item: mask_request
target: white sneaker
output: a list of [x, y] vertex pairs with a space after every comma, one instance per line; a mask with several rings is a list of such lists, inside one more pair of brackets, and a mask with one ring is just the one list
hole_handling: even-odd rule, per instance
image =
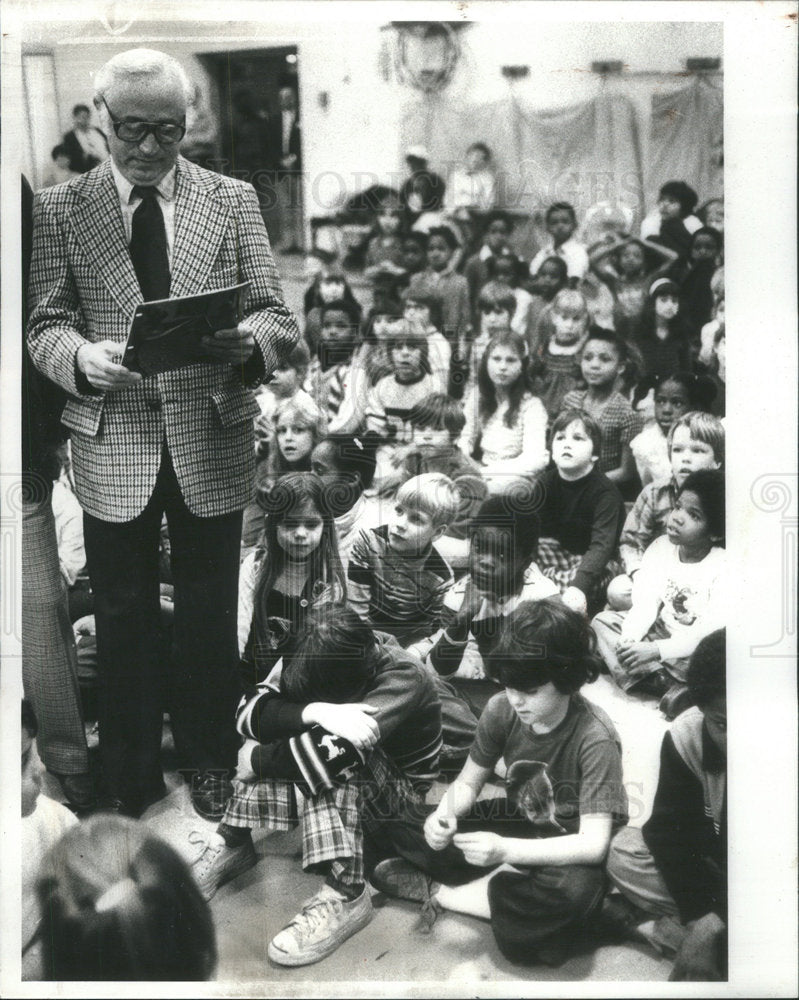
[[357, 899], [350, 901], [326, 884], [315, 896], [304, 904], [299, 914], [273, 938], [268, 947], [268, 956], [275, 964], [289, 966], [300, 966], [317, 962], [333, 952], [349, 937], [365, 926], [372, 919], [373, 911], [370, 893], [366, 887]]
[[204, 848], [193, 864], [192, 871], [196, 882], [206, 900], [210, 900], [220, 886], [253, 867], [257, 862], [257, 857], [250, 837], [238, 847], [228, 847], [220, 833], [214, 832], [207, 843], [200, 834], [192, 833], [189, 840], [193, 843], [204, 843]]

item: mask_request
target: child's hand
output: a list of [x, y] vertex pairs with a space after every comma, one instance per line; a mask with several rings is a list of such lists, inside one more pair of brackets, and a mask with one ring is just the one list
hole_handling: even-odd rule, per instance
[[434, 811], [427, 819], [424, 826], [424, 833], [426, 841], [433, 850], [442, 850], [448, 846], [457, 830], [457, 819], [453, 816], [444, 815]]
[[257, 780], [257, 776], [254, 771], [252, 765], [252, 754], [254, 749], [259, 745], [256, 740], [246, 739], [239, 751], [238, 755], [236, 773], [237, 779], [247, 782]]
[[332, 734], [346, 739], [359, 750], [370, 750], [376, 745], [380, 737], [379, 723], [371, 717], [377, 713], [377, 708], [364, 703], [346, 704], [320, 703], [312, 703], [303, 711], [303, 722], [317, 724]]
[[632, 643], [620, 643], [617, 647], [617, 653], [619, 660], [626, 670], [631, 672], [659, 659], [659, 651], [655, 642], [634, 642]]
[[471, 864], [486, 867], [502, 864], [506, 859], [506, 852], [504, 838], [494, 833], [477, 831], [473, 833], [456, 834], [453, 839], [455, 846], [462, 850], [466, 861]]
[[456, 617], [464, 625], [469, 626], [481, 608], [483, 600], [483, 595], [470, 578], [466, 584], [462, 603]]

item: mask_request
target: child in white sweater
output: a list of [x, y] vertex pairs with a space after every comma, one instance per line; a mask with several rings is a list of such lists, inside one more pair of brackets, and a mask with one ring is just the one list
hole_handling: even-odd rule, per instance
[[724, 474], [717, 470], [701, 470], [688, 476], [679, 491], [676, 505], [669, 518], [665, 535], [655, 540], [645, 553], [633, 585], [632, 606], [628, 612], [602, 611], [593, 621], [599, 650], [612, 676], [624, 691], [635, 689], [664, 695], [660, 708], [671, 718], [688, 706], [685, 681], [688, 659], [702, 638], [726, 624], [724, 531], [725, 523]]

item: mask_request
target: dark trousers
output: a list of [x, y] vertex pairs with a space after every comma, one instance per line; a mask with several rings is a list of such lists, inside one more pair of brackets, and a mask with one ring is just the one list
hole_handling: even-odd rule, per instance
[[[134, 805], [145, 804], [162, 786], [160, 751], [165, 688], [169, 690], [169, 704], [179, 768], [202, 771], [234, 770], [239, 742], [233, 721], [239, 693], [237, 638], [237, 607], [241, 511], [208, 519], [191, 514], [184, 502], [166, 446], [153, 495], [142, 513], [132, 521], [117, 523], [102, 521], [84, 512], [84, 541], [94, 598], [99, 668], [100, 751], [105, 791]], [[164, 512], [169, 526], [174, 594], [174, 640], [169, 677], [160, 648], [159, 532]]]
[[[589, 921], [599, 908], [606, 890], [606, 878], [602, 865], [574, 865], [521, 867], [519, 872], [501, 871], [490, 880], [488, 891], [492, 930], [503, 956], [516, 963], [545, 962], [558, 965], [583, 935], [590, 936]], [[461, 885], [484, 876], [491, 870], [466, 863], [462, 852], [452, 844], [441, 851], [435, 851], [426, 843], [418, 814], [386, 819], [381, 832], [397, 852], [433, 879], [446, 885]], [[458, 832], [490, 831], [506, 837], [534, 839], [539, 832], [507, 799], [500, 798], [477, 802], [468, 816], [458, 819]]]

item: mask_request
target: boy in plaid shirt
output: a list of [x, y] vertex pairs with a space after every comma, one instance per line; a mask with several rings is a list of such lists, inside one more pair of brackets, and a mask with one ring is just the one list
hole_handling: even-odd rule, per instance
[[371, 920], [373, 911], [364, 871], [364, 837], [377, 832], [380, 817], [408, 810], [417, 815], [438, 769], [441, 735], [440, 705], [431, 679], [418, 660], [403, 651], [390, 636], [375, 633], [346, 606], [327, 605], [311, 613], [301, 633], [264, 682], [244, 696], [238, 710], [237, 727], [244, 739], [232, 796], [222, 821], [194, 865], [194, 873], [203, 895], [210, 899], [218, 887], [257, 864], [251, 834], [253, 826], [284, 831], [301, 824], [304, 870], [327, 876], [321, 890], [303, 905], [296, 917], [269, 943], [268, 957], [278, 965], [302, 966], [324, 958]]

